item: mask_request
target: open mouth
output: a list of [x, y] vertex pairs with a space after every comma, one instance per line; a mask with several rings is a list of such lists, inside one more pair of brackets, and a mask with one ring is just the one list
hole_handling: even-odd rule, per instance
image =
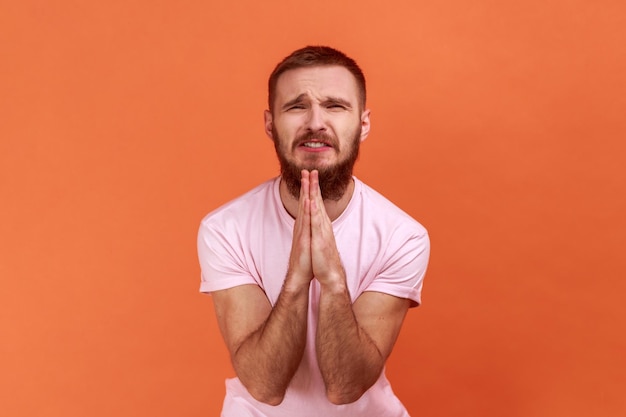
[[322, 137], [316, 137], [312, 138], [305, 138], [298, 142], [298, 147], [313, 150], [320, 150], [333, 148], [332, 141], [326, 139]]
[[304, 142], [301, 146], [309, 148], [316, 148], [329, 147], [329, 145], [323, 142]]

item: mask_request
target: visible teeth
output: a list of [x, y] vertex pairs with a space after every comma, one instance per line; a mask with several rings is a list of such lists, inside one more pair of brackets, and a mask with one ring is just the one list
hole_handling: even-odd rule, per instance
[[318, 148], [326, 146], [324, 143], [318, 142], [307, 142], [303, 144], [306, 147], [314, 148]]

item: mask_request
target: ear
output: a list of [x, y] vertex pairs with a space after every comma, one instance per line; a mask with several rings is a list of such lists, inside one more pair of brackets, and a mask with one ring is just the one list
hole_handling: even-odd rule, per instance
[[370, 131], [370, 111], [371, 110], [367, 109], [362, 112], [361, 117], [361, 134], [360, 141], [363, 142], [367, 137]]
[[268, 137], [273, 140], [273, 120], [271, 112], [269, 110], [265, 110], [264, 113], [264, 122], [265, 132]]

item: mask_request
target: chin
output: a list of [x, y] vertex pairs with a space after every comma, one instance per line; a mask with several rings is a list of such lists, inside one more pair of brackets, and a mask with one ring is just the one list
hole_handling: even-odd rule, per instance
[[303, 168], [302, 169], [322, 171], [332, 169], [339, 165], [335, 162], [327, 161], [310, 161], [306, 162], [306, 161], [303, 163], [299, 165]]

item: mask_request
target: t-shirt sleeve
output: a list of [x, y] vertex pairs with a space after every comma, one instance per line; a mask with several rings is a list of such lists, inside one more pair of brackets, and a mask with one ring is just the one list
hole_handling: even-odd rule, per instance
[[392, 240], [386, 250], [386, 260], [377, 276], [365, 290], [370, 291], [376, 291], [411, 300], [411, 308], [421, 304], [421, 293], [430, 253], [430, 244], [429, 237], [425, 229], [421, 228], [408, 236], [398, 237]]
[[239, 236], [236, 231], [205, 219], [200, 226], [198, 234], [197, 246], [199, 261], [201, 269], [201, 279], [200, 292], [207, 293], [247, 284], [258, 284], [246, 266], [245, 258]]

